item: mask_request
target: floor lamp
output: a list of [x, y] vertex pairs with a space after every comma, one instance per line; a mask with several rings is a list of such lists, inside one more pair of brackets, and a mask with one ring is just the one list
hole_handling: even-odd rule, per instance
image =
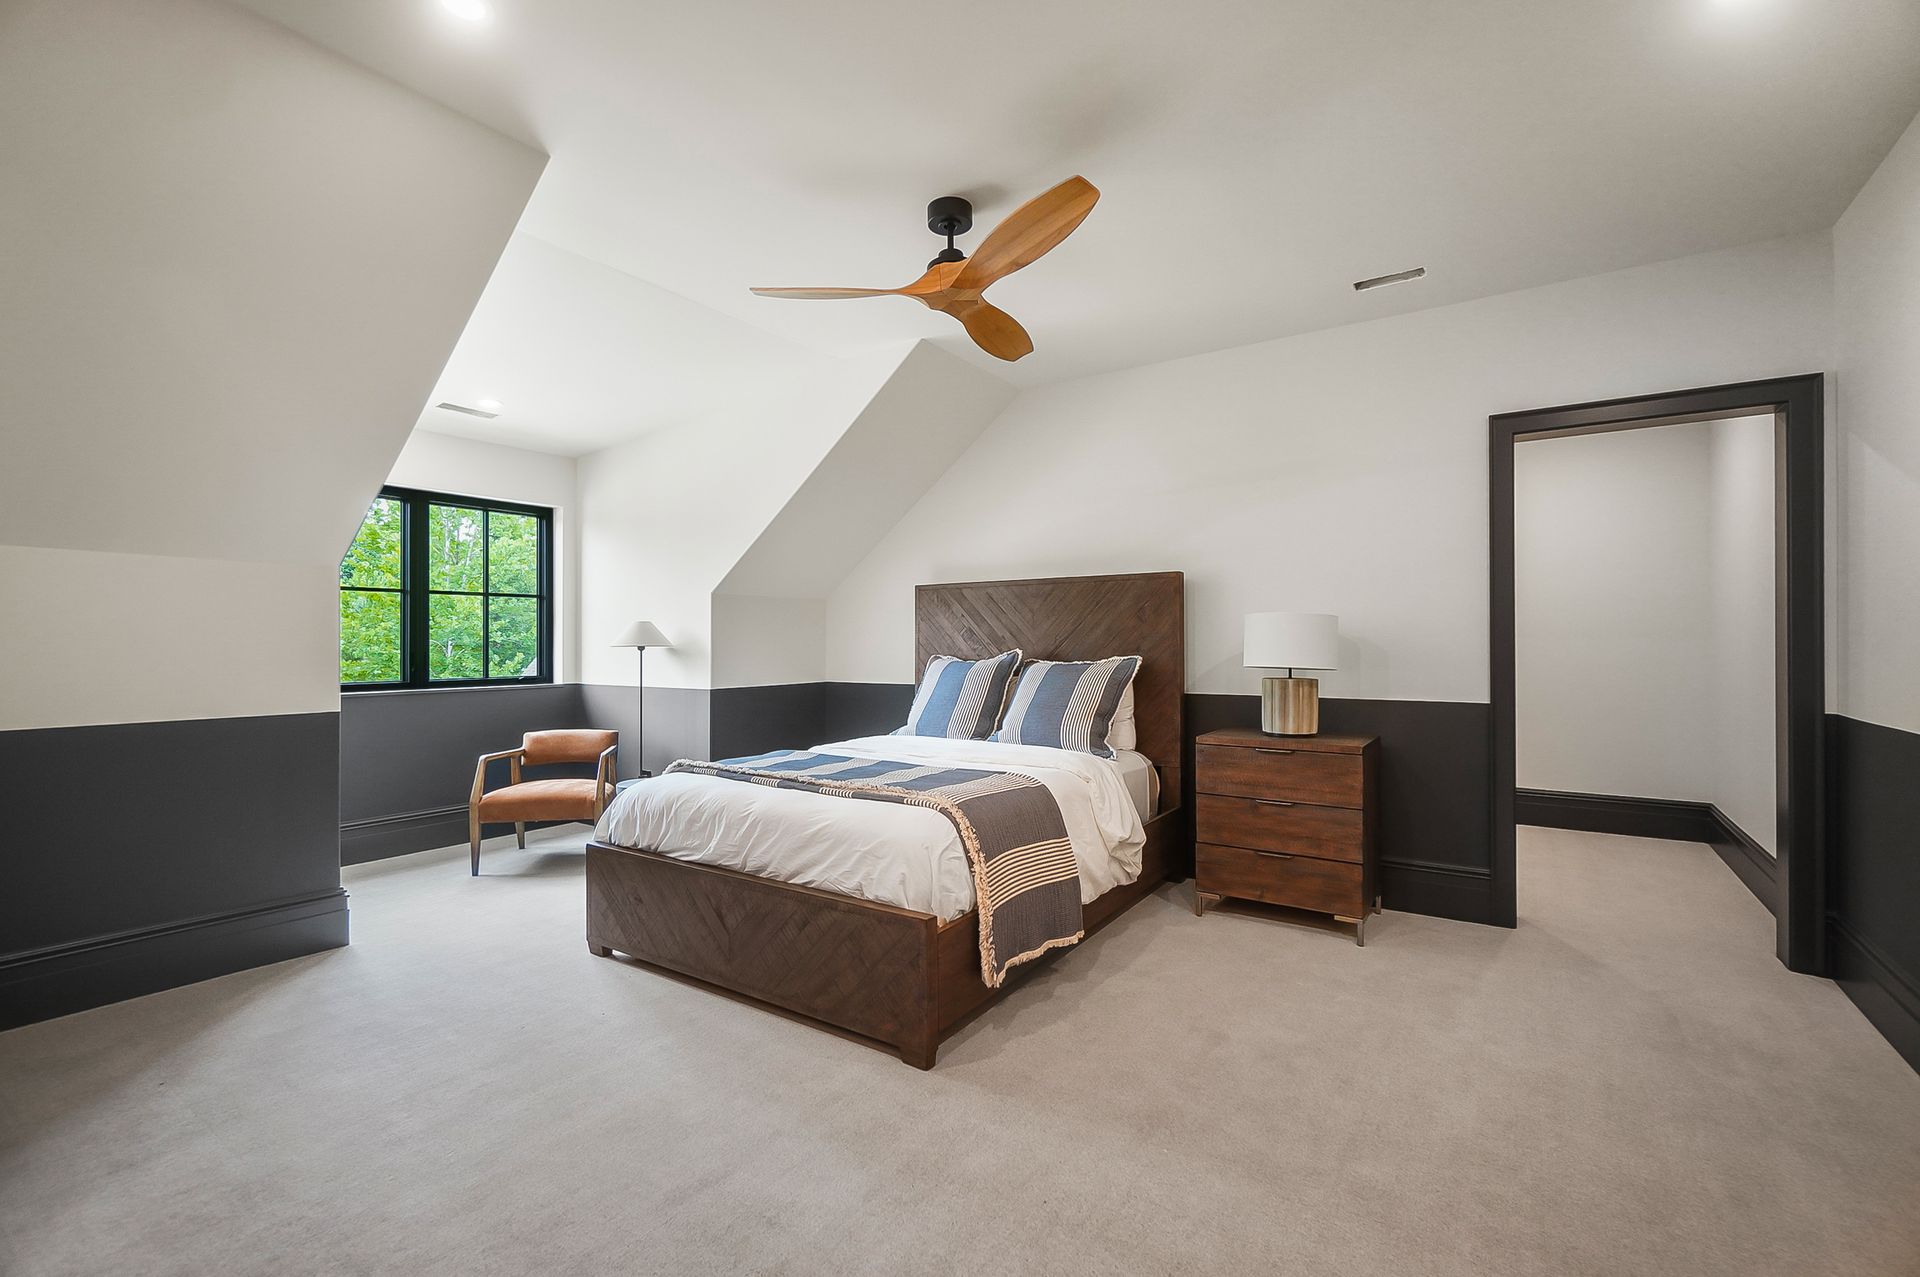
[[638, 771], [640, 778], [652, 775], [644, 768], [644, 654], [647, 647], [671, 647], [670, 642], [654, 623], [645, 620], [633, 622], [611, 646], [636, 648], [638, 653], [639, 707], [636, 714], [636, 756], [642, 764]]

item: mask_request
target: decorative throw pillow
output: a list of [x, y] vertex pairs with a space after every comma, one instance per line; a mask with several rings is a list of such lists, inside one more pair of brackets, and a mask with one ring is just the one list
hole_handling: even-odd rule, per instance
[[979, 660], [966, 660], [950, 656], [931, 657], [917, 687], [906, 725], [892, 733], [899, 735], [984, 740], [992, 732], [1005, 702], [1007, 689], [1023, 654], [1017, 649]]
[[1135, 715], [1135, 695], [1130, 681], [1121, 699], [1108, 731], [1107, 744], [1117, 751], [1131, 751], [1137, 749], [1137, 729]]
[[1109, 738], [1111, 723], [1141, 661], [1137, 655], [1090, 662], [1062, 662], [1034, 661], [1023, 669], [1001, 725], [990, 739], [1004, 743], [1041, 745], [1115, 757]]

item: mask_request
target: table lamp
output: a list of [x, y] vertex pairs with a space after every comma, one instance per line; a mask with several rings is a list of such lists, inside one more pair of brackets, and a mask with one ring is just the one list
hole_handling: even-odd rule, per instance
[[1243, 663], [1248, 668], [1287, 669], [1287, 677], [1265, 677], [1262, 682], [1262, 731], [1271, 736], [1309, 736], [1318, 733], [1318, 679], [1293, 676], [1298, 669], [1329, 670], [1337, 668], [1338, 640], [1338, 617], [1330, 614], [1273, 612], [1245, 615]]

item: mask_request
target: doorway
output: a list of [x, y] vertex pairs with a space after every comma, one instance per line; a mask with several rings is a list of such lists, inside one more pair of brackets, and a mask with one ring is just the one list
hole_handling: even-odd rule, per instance
[[1497, 415], [1490, 418], [1491, 602], [1491, 878], [1494, 921], [1512, 926], [1516, 919], [1516, 751], [1515, 448], [1525, 441], [1768, 414], [1774, 420], [1774, 693], [1775, 845], [1777, 850], [1776, 953], [1789, 970], [1822, 975], [1826, 966], [1824, 878], [1824, 508], [1823, 377], [1812, 375]]

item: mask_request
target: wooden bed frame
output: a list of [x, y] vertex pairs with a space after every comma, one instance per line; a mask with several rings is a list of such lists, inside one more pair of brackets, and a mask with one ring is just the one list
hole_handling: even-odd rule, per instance
[[[989, 989], [980, 978], [977, 910], [945, 923], [933, 915], [598, 841], [587, 845], [587, 946], [600, 957], [625, 954], [637, 963], [892, 1051], [917, 1068], [932, 1068], [939, 1043], [1004, 994], [1037, 962], [1016, 969], [1000, 989]], [[1181, 572], [918, 586], [916, 593], [916, 675], [933, 655], [985, 656], [1018, 646], [1028, 659], [1083, 660], [1136, 653], [1144, 659], [1134, 685], [1138, 746], [1159, 772], [1161, 807], [1148, 823], [1141, 876], [1086, 905], [1084, 926], [1088, 936], [1149, 894], [1167, 877], [1183, 828], [1180, 810], [1184, 683], [1184, 586]]]

